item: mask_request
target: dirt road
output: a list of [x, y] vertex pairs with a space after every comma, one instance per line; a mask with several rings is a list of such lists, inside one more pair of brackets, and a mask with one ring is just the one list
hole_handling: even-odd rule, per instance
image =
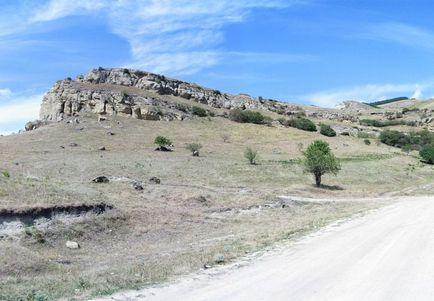
[[328, 228], [302, 240], [283, 250], [258, 258], [248, 265], [218, 273], [206, 272], [190, 277], [166, 286], [119, 294], [103, 300], [186, 300], [190, 301], [211, 300], [336, 300], [434, 300], [434, 198], [422, 197], [407, 197], [396, 203], [365, 216], [337, 226]]

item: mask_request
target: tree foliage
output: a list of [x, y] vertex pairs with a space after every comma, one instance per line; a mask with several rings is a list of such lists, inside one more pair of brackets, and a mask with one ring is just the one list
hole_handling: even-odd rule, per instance
[[328, 173], [337, 174], [340, 169], [340, 165], [337, 159], [332, 153], [328, 143], [320, 140], [317, 140], [310, 144], [307, 149], [304, 153], [304, 162], [305, 172], [312, 173], [315, 178], [315, 182], [317, 187], [321, 187], [321, 178], [324, 174]]

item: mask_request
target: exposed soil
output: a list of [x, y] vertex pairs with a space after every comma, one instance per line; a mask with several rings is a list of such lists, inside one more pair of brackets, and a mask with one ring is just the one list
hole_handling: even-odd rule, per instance
[[30, 226], [34, 224], [36, 220], [43, 218], [47, 219], [51, 219], [56, 215], [71, 215], [75, 216], [82, 215], [87, 213], [100, 214], [105, 212], [105, 211], [113, 209], [113, 206], [102, 203], [91, 205], [84, 204], [78, 205], [58, 205], [47, 207], [20, 208], [16, 209], [0, 209], [0, 224], [11, 222], [20, 222], [26, 226]]

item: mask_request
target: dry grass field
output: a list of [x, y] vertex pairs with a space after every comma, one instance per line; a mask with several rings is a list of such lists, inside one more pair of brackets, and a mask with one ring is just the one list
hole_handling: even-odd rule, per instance
[[[110, 116], [107, 121], [98, 122], [94, 116], [81, 116], [79, 124], [60, 122], [18, 135], [0, 137], [0, 208], [21, 212], [27, 209], [106, 203], [114, 208], [103, 213], [58, 214], [52, 218], [36, 220], [34, 226], [9, 223], [0, 224], [0, 300], [80, 300], [124, 289], [141, 287], [215, 264], [216, 256], [228, 261], [271, 245], [279, 240], [292, 239], [335, 221], [382, 206], [384, 202], [350, 201], [355, 198], [383, 196], [429, 194], [433, 187], [433, 167], [420, 163], [418, 157], [378, 143], [374, 140], [367, 146], [361, 138], [342, 136], [329, 138], [313, 133], [290, 128], [235, 123], [223, 118], [195, 118], [184, 121], [146, 121]], [[314, 188], [312, 176], [304, 173], [300, 162], [302, 149], [315, 139], [326, 140], [342, 163], [342, 171], [336, 176], [323, 176], [324, 188]], [[167, 136], [174, 144], [174, 152], [156, 152], [153, 142], [157, 135]], [[326, 202], [295, 202], [278, 200], [281, 195], [338, 200]], [[260, 157], [257, 165], [249, 165], [242, 153], [248, 146], [258, 150]], [[193, 157], [184, 144], [197, 142], [203, 145], [200, 157]], [[103, 174], [110, 179], [110, 183], [93, 183], [92, 179]], [[79, 242], [80, 249], [65, 248], [68, 240]], [[133, 180], [142, 182], [144, 190], [135, 190], [131, 184]], [[161, 184], [149, 183], [151, 177], [160, 178]]]

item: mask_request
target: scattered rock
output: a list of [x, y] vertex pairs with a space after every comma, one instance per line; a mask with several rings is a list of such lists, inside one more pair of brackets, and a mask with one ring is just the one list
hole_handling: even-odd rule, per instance
[[69, 146], [72, 147], [78, 147], [78, 144], [76, 143], [70, 143]]
[[107, 149], [103, 146], [102, 146], [98, 148], [98, 150], [103, 151], [104, 151]]
[[107, 135], [113, 136], [116, 134], [110, 131], [106, 133], [109, 134]]
[[132, 184], [131, 184], [134, 189], [140, 191], [144, 189], [143, 184], [142, 182], [137, 181], [133, 181]]
[[26, 131], [30, 131], [38, 128], [42, 126], [43, 124], [44, 123], [40, 120], [36, 120], [34, 121], [30, 121], [25, 124], [25, 129]]
[[99, 176], [95, 178], [92, 181], [92, 182], [97, 183], [108, 183], [109, 181], [109, 179], [105, 176]]
[[155, 184], [160, 184], [161, 182], [159, 178], [155, 177], [151, 177], [149, 180], [150, 183]]
[[199, 157], [199, 152], [200, 151], [196, 150], [192, 152], [194, 153], [192, 155], [196, 157]]
[[66, 243], [66, 247], [70, 249], [79, 249], [80, 247], [80, 246], [77, 242], [71, 241], [67, 241]]
[[214, 263], [219, 264], [221, 264], [225, 262], [226, 260], [224, 255], [220, 254], [215, 254], [217, 255], [214, 255], [213, 259]]
[[105, 121], [108, 119], [104, 116], [99, 115], [98, 118], [98, 122]]
[[203, 268], [206, 269], [210, 269], [212, 266], [208, 264], [204, 264]]

